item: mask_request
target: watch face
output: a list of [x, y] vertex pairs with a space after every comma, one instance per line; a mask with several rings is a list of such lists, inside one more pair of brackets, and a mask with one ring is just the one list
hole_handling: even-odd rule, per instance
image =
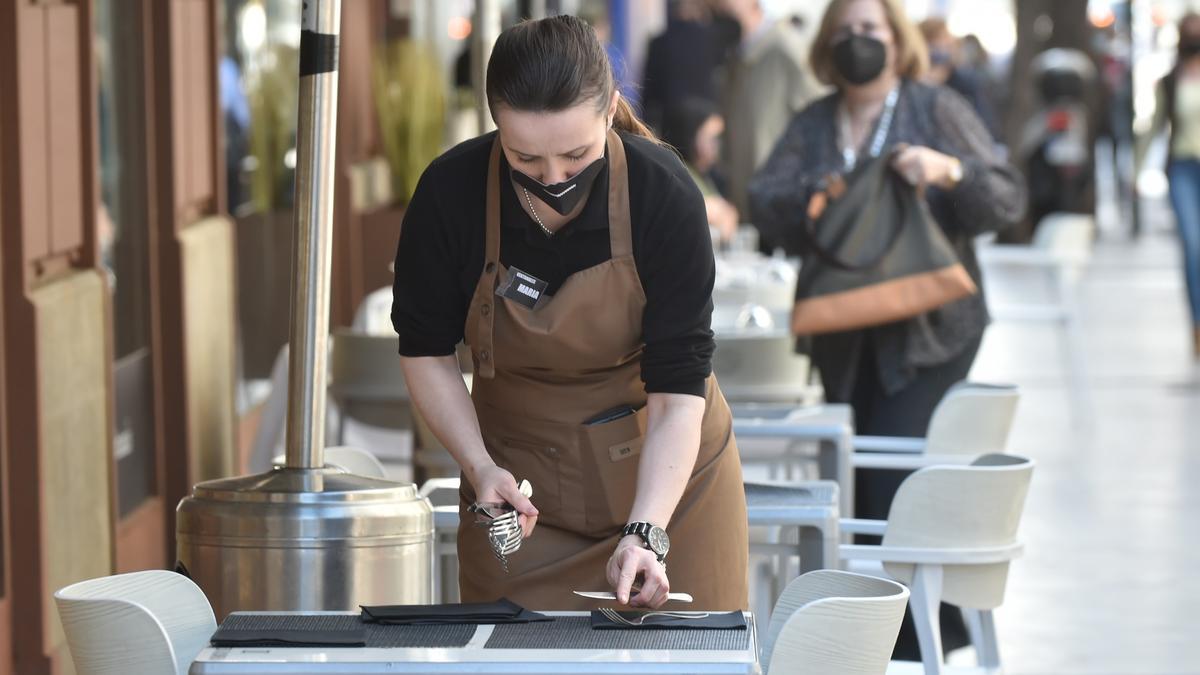
[[665, 530], [659, 527], [652, 527], [648, 535], [648, 541], [649, 545], [654, 552], [659, 555], [665, 555], [669, 549], [670, 545], [670, 540]]

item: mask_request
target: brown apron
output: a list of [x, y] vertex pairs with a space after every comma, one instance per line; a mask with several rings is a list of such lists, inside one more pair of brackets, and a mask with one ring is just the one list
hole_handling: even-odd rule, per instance
[[[534, 486], [533, 502], [540, 512], [535, 532], [510, 559], [507, 574], [492, 555], [484, 532], [465, 509], [474, 499], [473, 487], [462, 481], [458, 543], [462, 600], [472, 602], [506, 597], [535, 610], [578, 610], [597, 606], [598, 602], [573, 595], [572, 590], [609, 590], [605, 569], [634, 502], [641, 448], [647, 427], [646, 396], [640, 374], [645, 297], [633, 258], [625, 153], [619, 135], [608, 133], [610, 260], [571, 275], [552, 298], [546, 296], [532, 311], [494, 293], [509, 272], [500, 265], [500, 146], [498, 137], [492, 148], [488, 178], [485, 265], [468, 313], [465, 331], [476, 365], [472, 395], [486, 448], [497, 464]], [[699, 455], [687, 488], [667, 528], [672, 543], [667, 568], [672, 590], [692, 593], [699, 609], [730, 610], [747, 608], [747, 518], [740, 462], [732, 431], [732, 414], [713, 377], [708, 378]], [[601, 412], [625, 404], [639, 408], [639, 413], [597, 426], [582, 423]]]

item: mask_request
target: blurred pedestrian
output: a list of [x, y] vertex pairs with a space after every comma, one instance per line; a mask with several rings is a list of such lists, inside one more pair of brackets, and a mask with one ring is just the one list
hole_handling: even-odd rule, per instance
[[738, 209], [720, 192], [713, 173], [720, 155], [720, 141], [724, 128], [724, 121], [717, 111], [715, 104], [704, 99], [690, 98], [682, 101], [668, 108], [664, 116], [660, 138], [678, 151], [688, 171], [704, 196], [709, 225], [723, 243], [730, 241], [736, 232], [740, 221]]
[[945, 20], [939, 17], [925, 19], [919, 26], [928, 47], [930, 67], [923, 81], [936, 86], [947, 86], [962, 95], [972, 106], [995, 140], [999, 137], [994, 108], [986, 87], [986, 76], [965, 58], [961, 41], [951, 33]]
[[767, 17], [759, 0], [715, 0], [716, 11], [736, 20], [741, 29], [739, 46], [724, 65], [720, 77], [720, 108], [726, 123], [726, 132], [722, 150], [722, 165], [729, 182], [731, 201], [743, 213], [748, 213], [747, 186], [756, 169], [762, 164], [786, 128], [790, 119], [821, 91], [807, 66], [803, 35], [790, 20], [774, 20]]
[[[924, 42], [897, 0], [831, 0], [812, 44], [811, 64], [816, 77], [837, 89], [799, 113], [750, 186], [753, 222], [795, 254], [808, 255], [802, 234], [810, 198], [834, 177], [849, 173], [859, 162], [894, 151], [893, 170], [922, 193], [929, 208], [976, 284], [982, 282], [972, 243], [975, 235], [1012, 226], [1024, 215], [1025, 184], [1017, 171], [997, 158], [991, 136], [970, 105], [951, 89], [921, 83], [927, 64]], [[982, 291], [912, 319], [867, 329], [814, 336], [811, 346], [812, 361], [819, 368], [827, 401], [853, 404], [857, 432], [868, 435], [923, 437], [934, 407], [952, 384], [967, 377], [989, 320]], [[856, 516], [884, 519], [903, 472], [859, 472], [856, 490]], [[957, 613], [943, 612], [945, 648], [965, 644], [965, 631], [952, 629]], [[917, 658], [916, 642], [909, 637], [897, 643], [897, 656]]]
[[1170, 140], [1167, 171], [1171, 203], [1175, 213], [1183, 250], [1184, 270], [1191, 313], [1193, 356], [1200, 361], [1200, 14], [1188, 13], [1179, 22], [1179, 38], [1176, 64], [1160, 83], [1154, 130], [1160, 131], [1169, 125]]
[[649, 42], [644, 69], [642, 89], [643, 119], [654, 129], [661, 132], [665, 109], [686, 99], [716, 100], [714, 80], [719, 58], [719, 47], [712, 23], [711, 12], [705, 0], [672, 0], [668, 6], [668, 23], [666, 29]]

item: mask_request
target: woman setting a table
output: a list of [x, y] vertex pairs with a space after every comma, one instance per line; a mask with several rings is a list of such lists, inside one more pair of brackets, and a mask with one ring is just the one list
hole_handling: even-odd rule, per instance
[[[666, 603], [669, 589], [690, 593], [701, 610], [738, 610], [747, 607], [747, 522], [741, 469], [729, 409], [712, 374], [711, 293], [715, 271], [704, 201], [678, 157], [654, 138], [617, 92], [606, 53], [590, 27], [575, 17], [563, 16], [518, 24], [499, 36], [487, 70], [487, 96], [498, 131], [464, 142], [435, 160], [424, 174], [404, 218], [397, 255], [392, 318], [399, 340], [403, 369], [417, 409], [463, 470], [458, 543], [461, 597], [466, 603], [507, 597], [531, 609], [587, 609], [597, 604], [571, 592], [613, 589], [620, 603], [655, 609]], [[506, 503], [515, 507], [526, 542], [502, 567], [468, 507], [475, 503]], [[454, 353], [459, 340], [470, 345], [475, 368], [472, 392], [466, 391]], [[529, 481], [533, 498], [522, 495], [517, 481]]]

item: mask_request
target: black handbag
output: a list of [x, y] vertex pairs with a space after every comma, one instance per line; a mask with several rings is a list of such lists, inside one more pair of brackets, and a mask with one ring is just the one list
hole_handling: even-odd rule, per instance
[[979, 291], [940, 228], [933, 219], [922, 196], [891, 169], [892, 153], [886, 153], [861, 164], [840, 186], [837, 181], [811, 198], [805, 228], [807, 254], [799, 272], [791, 325], [793, 334], [803, 336], [865, 328], [909, 319]]

